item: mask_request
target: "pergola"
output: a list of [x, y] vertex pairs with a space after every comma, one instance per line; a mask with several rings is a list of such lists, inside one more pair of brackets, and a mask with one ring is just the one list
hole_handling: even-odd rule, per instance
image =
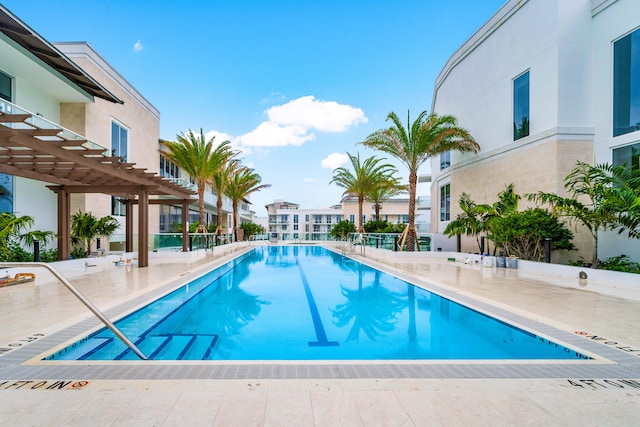
[[[148, 267], [148, 204], [181, 204], [184, 212], [188, 212], [188, 205], [195, 201], [193, 191], [141, 168], [136, 168], [134, 163], [122, 162], [120, 157], [110, 157], [105, 149], [64, 129], [57, 127], [45, 127], [46, 121], [27, 113], [0, 112], [0, 172], [51, 183], [48, 187], [58, 195], [58, 260], [70, 259], [70, 195], [74, 193], [100, 193], [121, 197], [126, 206], [126, 251], [133, 251], [133, 205], [138, 204], [138, 267]], [[188, 250], [188, 236], [187, 215], [183, 215], [183, 251]], [[150, 200], [150, 195], [159, 197]]]

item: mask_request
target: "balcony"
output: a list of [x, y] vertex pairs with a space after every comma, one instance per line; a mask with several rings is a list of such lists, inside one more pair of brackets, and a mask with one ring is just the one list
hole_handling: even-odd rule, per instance
[[428, 196], [417, 197], [417, 209], [430, 209], [431, 207], [431, 198], [432, 197]]
[[23, 130], [29, 133], [40, 141], [54, 143], [63, 140], [68, 141], [68, 146], [63, 147], [67, 150], [93, 150], [91, 156], [110, 156], [110, 150], [84, 137], [38, 115], [20, 107], [10, 102], [0, 99], [0, 114], [5, 115], [1, 121], [4, 127], [17, 130]]

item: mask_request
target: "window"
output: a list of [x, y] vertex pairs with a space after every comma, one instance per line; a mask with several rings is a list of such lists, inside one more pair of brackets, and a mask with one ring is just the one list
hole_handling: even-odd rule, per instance
[[2, 72], [0, 72], [0, 98], [10, 102], [12, 101], [12, 78]]
[[321, 224], [322, 222], [322, 215], [314, 215], [314, 223], [317, 224]]
[[613, 87], [613, 136], [617, 136], [640, 130], [640, 29], [639, 29], [617, 41], [614, 44]]
[[640, 143], [636, 143], [634, 144], [619, 148], [613, 150], [613, 165], [626, 165], [627, 167], [631, 167], [636, 170], [640, 169]]
[[305, 217], [305, 222], [309, 222], [309, 214], [306, 214]]
[[440, 187], [440, 221], [450, 221], [450, 184], [446, 184]]
[[336, 222], [339, 222], [343, 220], [343, 216], [341, 215], [336, 215]]
[[164, 156], [160, 155], [160, 176], [168, 178], [179, 178], [179, 169], [177, 165], [171, 161], [165, 158]]
[[288, 223], [288, 214], [284, 215], [281, 215], [281, 223]]
[[513, 117], [514, 141], [520, 139], [529, 135], [530, 116], [529, 111], [529, 95], [530, 91], [529, 82], [529, 70], [515, 79], [513, 85], [513, 99], [514, 103], [513, 112], [514, 116]]
[[286, 231], [288, 229], [287, 224], [282, 224], [281, 229], [282, 231]]
[[[128, 130], [115, 122], [112, 122], [111, 129], [111, 152], [113, 157], [119, 157], [121, 162], [127, 162], [128, 132]], [[120, 202], [120, 198], [112, 195], [112, 215], [119, 216], [124, 216], [126, 213], [126, 209], [124, 204]]]
[[448, 151], [440, 153], [440, 170], [447, 169], [450, 165], [450, 151]]
[[350, 214], [349, 221], [349, 222], [354, 223], [355, 223], [355, 216], [354, 214]]
[[294, 224], [293, 226], [293, 230], [296, 231], [298, 231], [298, 224]]
[[293, 220], [294, 224], [296, 224], [300, 221], [298, 221], [299, 218], [297, 214], [294, 214], [293, 216]]

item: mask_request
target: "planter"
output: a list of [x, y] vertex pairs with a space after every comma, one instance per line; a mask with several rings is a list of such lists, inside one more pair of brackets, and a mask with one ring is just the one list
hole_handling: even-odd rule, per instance
[[510, 257], [506, 258], [506, 268], [515, 269], [517, 269], [518, 259], [518, 258], [513, 257]]
[[502, 256], [497, 256], [496, 259], [496, 267], [501, 268], [505, 268], [506, 266], [506, 257]]
[[492, 267], [494, 264], [493, 258], [495, 257], [485, 255], [485, 256], [482, 257], [482, 265], [486, 267]]

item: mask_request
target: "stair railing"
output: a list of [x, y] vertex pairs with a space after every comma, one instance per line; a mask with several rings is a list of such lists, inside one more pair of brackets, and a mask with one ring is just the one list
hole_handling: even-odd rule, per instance
[[68, 289], [107, 327], [128, 347], [139, 357], [143, 360], [148, 360], [147, 356], [132, 342], [90, 301], [60, 273], [52, 266], [46, 263], [38, 262], [1, 262], [0, 267], [16, 267], [20, 268], [27, 267], [40, 267], [48, 270]]

